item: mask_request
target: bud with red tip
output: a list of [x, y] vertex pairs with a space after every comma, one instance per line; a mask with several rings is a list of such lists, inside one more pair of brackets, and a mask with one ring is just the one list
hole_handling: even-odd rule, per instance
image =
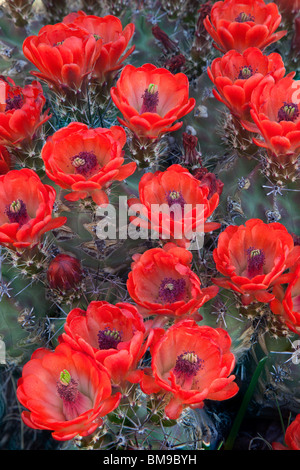
[[66, 254], [59, 254], [52, 260], [49, 266], [47, 274], [48, 283], [52, 289], [56, 289], [62, 291], [68, 291], [77, 286], [82, 278], [82, 270], [80, 262], [77, 258], [71, 256]]

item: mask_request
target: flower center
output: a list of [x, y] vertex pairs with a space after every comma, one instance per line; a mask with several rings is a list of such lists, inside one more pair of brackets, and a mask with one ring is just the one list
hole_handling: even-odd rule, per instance
[[8, 218], [10, 223], [18, 223], [21, 225], [23, 225], [28, 222], [29, 218], [26, 207], [25, 203], [20, 199], [17, 199], [7, 206], [5, 210], [5, 213]]
[[75, 169], [76, 173], [80, 174], [86, 177], [90, 175], [93, 171], [97, 167], [98, 163], [96, 155], [92, 152], [87, 152], [83, 151], [78, 154], [74, 156], [71, 158], [71, 162], [73, 166]]
[[20, 109], [23, 105], [23, 99], [21, 95], [14, 95], [16, 96], [8, 97], [6, 100], [6, 105], [5, 112], [16, 109]]
[[65, 402], [70, 403], [74, 403], [76, 400], [78, 396], [79, 391], [78, 390], [78, 383], [76, 380], [72, 379], [70, 374], [65, 368], [62, 372], [61, 370], [59, 381], [57, 383], [57, 391], [60, 398]]
[[263, 250], [259, 249], [255, 249], [251, 246], [247, 251], [247, 257], [248, 255], [247, 264], [248, 277], [251, 278], [255, 277], [257, 275], [263, 274], [263, 267], [265, 263], [265, 256]]
[[249, 78], [253, 75], [253, 70], [251, 66], [245, 66], [241, 68], [238, 77], [238, 79], [243, 79], [245, 80]]
[[105, 328], [104, 330], [100, 330], [98, 333], [98, 339], [99, 349], [104, 350], [113, 349], [117, 349], [118, 344], [121, 342], [121, 335], [119, 331], [115, 329]]
[[159, 101], [159, 97], [158, 86], [154, 84], [150, 84], [142, 96], [143, 100], [142, 108], [140, 114], [148, 112], [151, 113], [155, 113], [157, 112], [157, 108]]
[[181, 386], [185, 386], [185, 388], [192, 386], [193, 380], [196, 375], [198, 371], [204, 368], [204, 363], [203, 359], [199, 358], [197, 354], [193, 351], [185, 352], [177, 357], [175, 366], [173, 372], [176, 378], [181, 384]]
[[167, 194], [166, 196], [167, 202], [170, 207], [173, 205], [177, 204], [184, 208], [185, 203], [186, 203], [180, 191], [170, 190]]
[[186, 283], [184, 279], [180, 279], [164, 278], [161, 283], [159, 289], [158, 297], [159, 301], [164, 304], [173, 303], [180, 300], [184, 297], [186, 290]]
[[235, 19], [236, 22], [242, 23], [251, 21], [253, 22], [255, 21], [255, 17], [253, 15], [245, 13], [246, 12], [241, 12]]
[[297, 104], [285, 102], [283, 106], [279, 109], [278, 114], [278, 120], [279, 122], [284, 121], [290, 121], [294, 122], [299, 116], [299, 108]]

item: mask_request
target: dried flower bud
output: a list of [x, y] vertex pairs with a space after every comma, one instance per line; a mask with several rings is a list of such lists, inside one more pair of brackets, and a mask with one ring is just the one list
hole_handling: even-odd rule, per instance
[[52, 260], [48, 268], [47, 277], [50, 287], [62, 291], [66, 291], [70, 290], [76, 286], [80, 281], [82, 277], [82, 271], [80, 261], [74, 257], [70, 256], [66, 254], [59, 254]]
[[198, 150], [196, 148], [198, 143], [198, 139], [196, 136], [186, 132], [184, 132], [182, 136], [183, 137], [184, 157], [184, 163], [192, 166], [200, 163], [201, 161], [200, 154]]
[[209, 36], [203, 23], [206, 17], [211, 13], [212, 5], [210, 1], [203, 4], [198, 11], [199, 15], [197, 22], [194, 40], [193, 45], [191, 50], [191, 54], [194, 60], [199, 60], [199, 55], [208, 44], [210, 44], [209, 40]]
[[183, 54], [178, 54], [169, 59], [165, 62], [165, 67], [171, 71], [172, 73], [176, 73], [181, 71], [182, 68], [184, 68], [186, 61], [186, 59]]
[[169, 38], [169, 37], [158, 25], [154, 25], [152, 28], [152, 33], [155, 38], [160, 42], [165, 49], [165, 52], [173, 52], [177, 50], [177, 46], [175, 42]]
[[203, 168], [198, 168], [193, 172], [193, 176], [200, 181], [200, 186], [208, 186], [210, 190], [207, 198], [209, 199], [214, 195], [212, 194], [218, 193], [220, 197], [221, 193], [222, 194], [224, 183], [220, 180], [218, 179], [214, 173], [210, 173], [206, 168], [202, 167]]

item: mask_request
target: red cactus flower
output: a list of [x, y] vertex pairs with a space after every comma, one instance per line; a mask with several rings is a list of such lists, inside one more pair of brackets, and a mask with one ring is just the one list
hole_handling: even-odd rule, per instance
[[137, 165], [133, 162], [123, 165], [124, 161], [122, 148], [126, 142], [126, 135], [124, 129], [118, 126], [113, 126], [109, 129], [103, 128], [89, 129], [87, 125], [73, 121], [67, 127], [60, 129], [48, 138], [41, 155], [44, 161], [46, 172], [49, 178], [63, 188], [71, 190], [64, 198], [73, 201], [91, 196], [96, 204], [100, 205], [108, 203], [108, 198], [104, 190], [110, 186], [113, 181], [122, 181], [133, 173]]
[[131, 65], [125, 66], [115, 87], [111, 88], [111, 96], [114, 103], [123, 115], [123, 119], [119, 119], [120, 123], [132, 130], [139, 137], [146, 137], [151, 139], [155, 139], [167, 132], [174, 131], [181, 127], [182, 123], [174, 123], [179, 119], [189, 113], [195, 107], [195, 98], [188, 98], [189, 90], [189, 84], [187, 76], [183, 73], [179, 73], [174, 75], [168, 70], [163, 68], [157, 68], [151, 64], [146, 64], [141, 67], [137, 68]]
[[0, 146], [0, 175], [6, 174], [10, 169], [11, 167], [11, 156], [9, 152], [4, 146]]
[[141, 212], [141, 218], [133, 216], [130, 219], [133, 224], [143, 227], [150, 228], [158, 234], [161, 239], [172, 241], [180, 246], [188, 247], [195, 233], [200, 232], [207, 232], [219, 228], [220, 224], [206, 221], [211, 215], [218, 205], [219, 201], [219, 193], [218, 189], [212, 193], [212, 187], [210, 183], [201, 184], [187, 169], [175, 164], [170, 166], [165, 172], [158, 171], [154, 173], [146, 173], [141, 179], [139, 185], [139, 199], [132, 198], [128, 202], [132, 212], [135, 208]]
[[48, 86], [56, 91], [63, 94], [69, 90], [76, 91], [82, 89], [87, 78], [91, 73], [100, 54], [103, 40], [72, 24], [56, 23], [58, 24], [44, 26], [37, 35], [33, 35], [26, 38], [23, 44], [23, 52], [26, 58], [36, 66], [39, 72], [30, 72], [35, 76], [47, 82]]
[[215, 97], [226, 105], [234, 116], [247, 122], [248, 128], [253, 130], [253, 132], [257, 132], [257, 127], [253, 122], [250, 113], [251, 108], [250, 103], [253, 90], [257, 87], [258, 83], [267, 75], [273, 77], [275, 83], [285, 75], [285, 69], [283, 61], [280, 54], [274, 53], [269, 55], [265, 55], [257, 48], [251, 47], [242, 53], [242, 54], [234, 50], [230, 51], [220, 58], [215, 59], [208, 71], [208, 75], [216, 87], [213, 91]]
[[86, 30], [97, 38], [101, 38], [102, 42], [102, 49], [93, 69], [92, 76], [102, 83], [111, 81], [122, 67], [125, 60], [134, 51], [135, 46], [130, 47], [126, 53], [125, 51], [135, 31], [135, 27], [133, 23], [128, 24], [123, 28], [120, 19], [112, 15], [108, 15], [103, 17], [99, 17], [91, 15], [87, 15], [80, 10], [77, 14], [69, 15], [63, 19], [63, 23], [67, 24], [71, 23], [81, 28]]
[[35, 172], [28, 169], [22, 169], [20, 170], [11, 170], [6, 174], [0, 176], [0, 244], [13, 248], [31, 247], [37, 244], [44, 233], [61, 226], [67, 221], [66, 217], [62, 217], [52, 218], [52, 211], [56, 196], [56, 192], [53, 187], [43, 184]]
[[168, 403], [165, 408], [165, 414], [171, 419], [178, 419], [185, 407], [196, 408], [203, 408], [205, 399], [221, 401], [231, 398], [237, 394], [238, 390], [234, 375], [230, 375], [235, 365], [235, 356], [230, 352], [231, 340], [226, 330], [218, 328], [214, 329], [208, 326], [199, 326], [192, 320], [183, 320], [174, 325], [166, 331], [151, 349], [153, 378], [146, 374], [141, 383], [142, 390], [148, 394], [157, 392], [159, 386], [162, 391], [167, 392]]
[[[290, 330], [300, 335], [300, 262], [299, 264], [292, 268], [291, 272], [283, 275], [279, 277], [273, 289], [273, 293], [276, 297], [270, 304], [271, 309], [274, 314], [279, 315]], [[288, 284], [285, 290], [282, 285], [284, 283], [288, 283]]]
[[275, 33], [281, 22], [281, 16], [275, 3], [266, 4], [264, 0], [225, 0], [216, 2], [213, 6], [211, 11], [211, 15], [206, 17], [204, 24], [208, 32], [212, 37], [216, 44], [216, 48], [223, 52], [234, 49], [242, 54], [248, 47], [257, 47], [262, 50], [274, 42], [282, 38], [286, 34], [286, 30]]
[[47, 277], [49, 285], [53, 289], [57, 289], [61, 291], [67, 291], [77, 286], [82, 278], [82, 271], [80, 261], [76, 258], [72, 256], [65, 254], [59, 254], [50, 262], [47, 273]]
[[11, 78], [0, 76], [0, 145], [11, 147], [19, 147], [32, 139], [42, 124], [46, 122], [51, 117], [46, 110], [43, 114], [43, 108], [46, 100], [41, 86], [37, 81], [33, 81], [30, 85], [23, 87], [16, 86], [14, 82]]
[[[253, 91], [251, 98], [251, 104], [252, 108], [251, 115], [263, 139], [253, 139], [256, 144], [261, 147], [267, 148], [271, 159], [273, 158], [284, 166], [287, 163], [296, 161], [300, 153], [300, 109], [299, 105], [300, 89], [300, 85], [298, 81], [293, 80], [294, 72], [276, 82], [273, 76], [269, 75], [262, 80]], [[247, 123], [243, 123], [247, 129]]]
[[109, 373], [112, 381], [115, 385], [121, 385], [128, 381], [136, 383], [142, 378], [142, 371], [138, 370], [138, 364], [150, 344], [151, 334], [145, 342], [146, 332], [142, 317], [134, 306], [128, 303], [119, 303], [112, 305], [105, 301], [93, 301], [89, 305], [86, 311], [77, 308], [72, 310], [67, 317], [65, 327], [65, 331], [58, 340], [68, 343], [74, 349], [80, 350], [88, 354], [93, 357], [102, 364]]
[[180, 317], [193, 314], [206, 302], [212, 298], [217, 294], [218, 290], [215, 285], [202, 289], [200, 281], [198, 277], [191, 269], [192, 253], [186, 249], [178, 247], [172, 243], [168, 243], [162, 248], [155, 248], [148, 250], [141, 255], [137, 254], [133, 256], [132, 270], [129, 274], [127, 284], [128, 293], [136, 304], [140, 306], [140, 312], [146, 316], [155, 314], [176, 317]]
[[94, 359], [81, 352], [72, 350], [68, 344], [61, 344], [53, 351], [41, 348], [34, 352], [29, 362], [23, 367], [22, 376], [18, 381], [17, 396], [22, 405], [29, 410], [22, 413], [22, 418], [25, 424], [34, 429], [44, 429], [53, 431], [52, 435], [54, 439], [62, 441], [73, 439], [77, 435], [86, 436], [94, 432], [103, 422], [101, 418], [112, 411], [118, 406], [121, 396], [118, 392], [112, 397], [111, 383], [108, 374], [98, 366]]
[[282, 445], [281, 443], [277, 442], [273, 442], [272, 445], [273, 450], [300, 450], [300, 414], [298, 414], [294, 420], [288, 427], [286, 430], [285, 436], [284, 440], [286, 445]]
[[240, 293], [242, 301], [245, 305], [249, 304], [254, 301], [264, 302], [268, 302], [274, 299], [274, 295], [269, 292], [270, 287], [274, 284], [276, 280], [284, 271], [295, 263], [299, 254], [298, 247], [294, 248], [293, 238], [282, 224], [278, 223], [265, 224], [261, 219], [250, 219], [244, 225], [238, 226], [229, 226], [219, 236], [217, 248], [214, 250], [213, 255], [217, 270], [226, 277], [213, 280], [217, 285]]

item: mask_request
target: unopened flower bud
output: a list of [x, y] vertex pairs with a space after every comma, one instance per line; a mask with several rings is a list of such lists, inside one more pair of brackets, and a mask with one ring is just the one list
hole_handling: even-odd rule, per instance
[[82, 271], [80, 261], [74, 257], [66, 254], [59, 254], [52, 260], [48, 268], [47, 277], [50, 287], [62, 291], [66, 291], [70, 290], [76, 286], [80, 282], [82, 278]]

